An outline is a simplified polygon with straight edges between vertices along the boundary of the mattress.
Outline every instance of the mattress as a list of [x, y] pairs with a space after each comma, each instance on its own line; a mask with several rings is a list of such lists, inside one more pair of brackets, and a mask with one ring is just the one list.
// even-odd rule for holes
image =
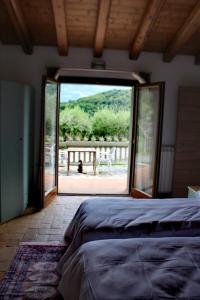
[[166, 237], [164, 238], [141, 238], [93, 241], [84, 244], [70, 257], [62, 273], [62, 277], [59, 286], [59, 290], [65, 300], [71, 300], [153, 300], [164, 299], [195, 300], [200, 299], [200, 237]]
[[137, 200], [122, 198], [101, 198], [91, 199], [82, 203], [70, 224], [65, 233], [65, 239], [69, 245], [67, 250], [58, 266], [58, 271], [61, 272], [63, 265], [79, 246], [89, 241], [107, 239], [142, 237], [184, 236], [200, 236], [200, 200], [196, 199], [169, 199]]

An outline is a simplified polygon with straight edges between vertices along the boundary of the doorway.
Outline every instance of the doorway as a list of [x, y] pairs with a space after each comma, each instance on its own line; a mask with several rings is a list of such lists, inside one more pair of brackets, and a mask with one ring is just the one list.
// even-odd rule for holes
[[[60, 77], [58, 81], [46, 79], [44, 86], [44, 99], [42, 112], [41, 153], [41, 165], [40, 169], [41, 179], [41, 207], [45, 201], [52, 193], [71, 194], [124, 194], [130, 194], [134, 197], [145, 198], [155, 198], [158, 194], [159, 171], [160, 161], [163, 111], [164, 103], [164, 83], [140, 84], [132, 80], [93, 78], [67, 78]], [[98, 189], [97, 178], [102, 185]], [[70, 96], [70, 84], [73, 90]], [[112, 180], [113, 182], [112, 188], [109, 187]], [[119, 96], [111, 97], [113, 93]], [[84, 93], [81, 88], [90, 94]], [[114, 131], [107, 132], [108, 128]], [[121, 94], [126, 95], [124, 99]], [[80, 188], [82, 183], [82, 191]]]
[[117, 194], [124, 195], [129, 194], [130, 167], [130, 154], [132, 131], [132, 93], [133, 89], [132, 86], [96, 84], [70, 83], [61, 83], [60, 89], [59, 128], [59, 148], [58, 171], [58, 193], [67, 194]]

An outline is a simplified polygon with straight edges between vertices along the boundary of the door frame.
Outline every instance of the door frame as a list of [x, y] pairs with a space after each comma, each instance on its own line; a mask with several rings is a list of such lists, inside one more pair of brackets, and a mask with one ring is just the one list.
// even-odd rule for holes
[[[138, 104], [136, 100], [138, 92], [138, 87], [158, 86], [159, 84], [161, 87], [161, 91], [159, 99], [159, 109], [160, 113], [158, 127], [157, 138], [157, 142], [156, 159], [158, 163], [156, 164], [155, 169], [154, 187], [153, 191], [154, 197], [156, 197], [158, 188], [159, 179], [161, 148], [163, 121], [164, 104], [165, 82], [157, 82], [140, 84], [137, 80], [127, 79], [95, 77], [62, 76], [57, 80], [44, 76], [42, 78], [42, 94], [41, 121], [40, 156], [39, 181], [40, 190], [40, 199], [39, 208], [44, 207], [46, 201], [48, 201], [52, 196], [56, 194], [61, 195], [74, 195], [74, 193], [59, 193], [58, 188], [58, 183], [59, 139], [59, 120], [60, 112], [59, 114], [60, 100], [60, 84], [65, 83], [90, 84], [105, 85], [128, 86], [132, 87], [134, 90], [132, 93], [132, 101], [131, 116], [130, 120], [131, 124], [131, 130], [129, 142], [129, 147], [130, 155], [129, 153], [128, 184], [128, 194], [96, 194], [95, 195], [106, 196], [128, 196], [132, 195], [134, 178], [134, 174], [135, 162], [134, 158], [135, 156], [136, 146], [135, 142], [137, 131], [136, 125], [137, 125], [136, 119], [138, 108]], [[56, 124], [56, 170], [56, 186], [48, 195], [44, 196], [44, 128], [45, 98], [45, 84], [47, 80], [57, 83], [57, 101]], [[149, 194], [141, 193], [138, 189], [138, 192], [135, 188], [135, 191], [138, 195], [138, 197], [149, 198]], [[76, 195], [85, 195], [85, 196], [94, 194], [81, 194], [76, 193]]]
[[[129, 164], [127, 172], [128, 172], [127, 190], [127, 194], [102, 194], [94, 193], [96, 194], [70, 193], [59, 193], [59, 191], [58, 190], [58, 195], [80, 195], [89, 196], [93, 195], [98, 196], [122, 196], [126, 197], [130, 196], [131, 192], [132, 166], [132, 151], [133, 143], [132, 145], [133, 125], [133, 113], [135, 105], [135, 96], [134, 98], [135, 92], [135, 87], [138, 83], [138, 81], [133, 79], [108, 78], [98, 77], [66, 76], [60, 76], [58, 80], [60, 87], [60, 84], [64, 83], [68, 84], [72, 83], [76, 84], [89, 84], [118, 86], [126, 86], [132, 88], [132, 95], [131, 99], [132, 101], [130, 110], [130, 114], [131, 130], [129, 140]], [[59, 147], [59, 141], [58, 143], [58, 149]], [[58, 115], [60, 115], [59, 113], [58, 111]], [[59, 124], [59, 119], [58, 122]]]
[[[152, 82], [148, 83], [140, 84], [137, 83], [135, 87], [134, 100], [134, 115], [133, 119], [134, 121], [133, 136], [132, 141], [133, 139], [133, 150], [131, 154], [132, 156], [131, 162], [132, 160], [131, 185], [131, 194], [132, 196], [134, 192], [134, 196], [138, 198], [156, 198], [158, 195], [158, 190], [159, 180], [161, 151], [162, 139], [163, 126], [164, 104], [165, 86], [165, 82]], [[136, 149], [136, 142], [135, 142], [137, 135], [137, 122], [138, 106], [138, 102], [139, 88], [146, 87], [157, 87], [160, 86], [159, 100], [158, 113], [159, 111], [158, 121], [158, 125], [156, 137], [157, 142], [156, 145], [156, 152], [155, 159], [156, 163], [154, 167], [153, 190], [152, 197], [147, 193], [141, 191], [135, 188], [134, 187], [134, 177]]]

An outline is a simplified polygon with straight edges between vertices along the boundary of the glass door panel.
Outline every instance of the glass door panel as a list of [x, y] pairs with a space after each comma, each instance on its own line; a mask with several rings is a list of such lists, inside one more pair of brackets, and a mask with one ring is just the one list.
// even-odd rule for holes
[[58, 101], [57, 96], [58, 92], [57, 91], [58, 87], [56, 82], [47, 81], [45, 87], [45, 92], [44, 115], [44, 184], [44, 195], [46, 196], [56, 188], [57, 184], [57, 145], [57, 103]]
[[133, 189], [135, 196], [151, 198], [156, 196], [157, 188], [160, 151], [161, 128], [162, 120], [162, 108], [161, 93], [163, 89], [163, 84], [155, 84], [150, 85], [141, 85], [137, 87], [136, 102], [136, 118], [135, 125], [136, 123], [135, 134], [135, 144], [133, 180]]

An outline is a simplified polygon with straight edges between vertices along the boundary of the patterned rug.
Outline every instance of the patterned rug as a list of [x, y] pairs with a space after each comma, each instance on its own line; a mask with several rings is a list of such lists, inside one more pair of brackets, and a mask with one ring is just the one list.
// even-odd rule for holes
[[39, 300], [62, 299], [60, 295], [57, 290], [57, 286], [59, 281], [59, 277], [56, 271], [56, 267], [58, 262], [65, 251], [67, 246], [61, 245], [52, 245], [28, 244], [26, 245], [21, 245], [11, 263], [11, 265], [7, 273], [0, 286], [0, 299], [3, 300], [12, 300], [10, 299], [23, 300], [35, 299]]

